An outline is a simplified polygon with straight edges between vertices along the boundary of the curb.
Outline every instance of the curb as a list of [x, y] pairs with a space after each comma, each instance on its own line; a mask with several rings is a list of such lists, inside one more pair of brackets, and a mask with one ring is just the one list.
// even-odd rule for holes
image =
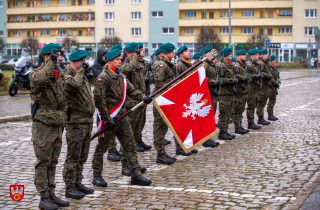
[[299, 76], [297, 77], [291, 77], [282, 79], [280, 80], [284, 80], [297, 79], [306, 77], [310, 77], [308, 76]]
[[29, 115], [22, 115], [12, 116], [4, 117], [0, 118], [0, 123], [4, 123], [18, 121], [23, 121], [31, 119], [31, 114], [27, 114]]

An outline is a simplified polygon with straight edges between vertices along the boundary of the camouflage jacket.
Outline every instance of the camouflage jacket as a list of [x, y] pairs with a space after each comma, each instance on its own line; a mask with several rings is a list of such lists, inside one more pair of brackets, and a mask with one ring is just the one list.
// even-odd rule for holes
[[177, 73], [176, 77], [177, 76], [181, 74], [189, 68], [191, 67], [191, 63], [184, 60], [179, 60], [177, 63], [176, 71]]
[[[260, 90], [262, 86], [262, 83], [258, 84], [260, 85], [257, 84], [258, 80], [258, 73], [259, 69], [259, 65], [256, 61], [252, 63], [250, 71], [251, 73], [248, 75], [252, 78], [252, 82], [250, 84], [250, 91]], [[249, 66], [251, 62], [249, 61], [247, 61], [247, 63]]]
[[203, 62], [203, 63], [205, 67], [206, 76], [209, 89], [210, 95], [216, 97], [217, 97], [217, 93], [214, 92], [214, 91], [216, 88], [216, 82], [217, 72], [217, 68], [214, 63], [207, 59]]
[[151, 66], [151, 71], [149, 75], [149, 79], [151, 83], [154, 83], [154, 76], [157, 66], [157, 65], [160, 60], [160, 58], [156, 57], [156, 58], [152, 65]]
[[[67, 101], [68, 107], [72, 107], [72, 111], [75, 110], [93, 115], [95, 111], [95, 107], [92, 93], [90, 84], [87, 78], [84, 77], [85, 70], [83, 68], [79, 69], [76, 74], [75, 70], [69, 67], [66, 73], [66, 83], [67, 97]], [[71, 112], [70, 121], [66, 123], [93, 123], [93, 117], [90, 118], [75, 114]]]
[[221, 66], [222, 66], [221, 71], [221, 75], [220, 77], [223, 82], [223, 83], [220, 88], [220, 95], [234, 95], [234, 93], [232, 90], [234, 85], [233, 74], [233, 65], [228, 64], [225, 60], [224, 60]]
[[[146, 69], [145, 71], [144, 66], [140, 66], [139, 58], [135, 53], [130, 60], [129, 56], [128, 58], [127, 56], [125, 60], [123, 63], [120, 68], [120, 71], [134, 87], [135, 89], [141, 91], [139, 92], [145, 93], [146, 91], [145, 78]], [[141, 101], [137, 101], [133, 99], [129, 96], [127, 95], [126, 103], [126, 107], [132, 107], [139, 103]]]
[[33, 120], [36, 120], [44, 123], [48, 125], [60, 126], [65, 125], [66, 121], [66, 109], [67, 105], [66, 94], [66, 86], [64, 73], [61, 69], [57, 78], [53, 75], [53, 71], [57, 65], [55, 63], [49, 60], [46, 64], [32, 71], [29, 76], [31, 85], [31, 91], [30, 95], [32, 101], [37, 102], [40, 106], [43, 105], [55, 106], [60, 107], [60, 110], [52, 110], [38, 109]]
[[[141, 68], [144, 75], [145, 81], [146, 79], [146, 75], [148, 74], [146, 74], [148, 69], [148, 65], [146, 61], [143, 59], [141, 58], [140, 57], [138, 62], [140, 67]], [[150, 85], [147, 87], [145, 84], [146, 90], [144, 93], [147, 95], [151, 94], [150, 93]], [[148, 77], [149, 79], [150, 81], [150, 76]], [[150, 75], [150, 72], [149, 73]]]
[[[109, 110], [116, 106], [120, 102], [122, 98], [123, 85], [123, 81], [124, 75], [120, 73], [119, 77], [109, 70], [108, 65], [104, 65], [102, 72], [95, 81], [94, 90], [94, 96], [95, 104], [103, 118], [108, 123], [112, 121], [112, 120], [109, 114]], [[127, 80], [127, 85], [126, 94], [135, 100], [140, 101], [144, 99], [145, 95], [141, 92], [135, 89], [133, 85]], [[126, 110], [124, 105], [115, 117], [116, 118], [120, 117]]]
[[237, 74], [236, 76], [239, 81], [238, 86], [237, 84], [236, 92], [242, 94], [248, 93], [250, 85], [249, 87], [249, 85], [245, 85], [245, 90], [243, 90], [242, 85], [243, 85], [245, 81], [245, 77], [247, 69], [246, 70], [247, 66], [241, 61], [237, 60], [236, 62], [236, 66]]
[[154, 77], [155, 85], [155, 91], [159, 89], [165, 85], [173, 79], [173, 69], [174, 65], [168, 60], [166, 58], [162, 57], [157, 64], [155, 71]]
[[278, 69], [277, 71], [277, 67], [273, 66], [270, 64], [271, 68], [271, 73], [273, 77], [271, 81], [273, 91], [274, 90], [277, 88], [275, 86], [277, 82], [276, 83], [277, 79], [277, 75], [278, 77], [277, 73]]
[[262, 89], [266, 89], [270, 87], [268, 83], [269, 83], [270, 76], [269, 75], [269, 69], [268, 62], [266, 62], [263, 58], [261, 64], [261, 74], [263, 75], [262, 84]]

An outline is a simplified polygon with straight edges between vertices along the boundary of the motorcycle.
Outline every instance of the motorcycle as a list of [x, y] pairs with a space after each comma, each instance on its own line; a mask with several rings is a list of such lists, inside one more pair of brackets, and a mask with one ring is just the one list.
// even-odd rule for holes
[[30, 90], [31, 88], [30, 84], [29, 75], [32, 71], [35, 67], [38, 67], [30, 62], [27, 57], [22, 57], [15, 63], [13, 75], [12, 77], [13, 79], [9, 87], [9, 95], [13, 97], [14, 96], [16, 95], [19, 89], [22, 90]]

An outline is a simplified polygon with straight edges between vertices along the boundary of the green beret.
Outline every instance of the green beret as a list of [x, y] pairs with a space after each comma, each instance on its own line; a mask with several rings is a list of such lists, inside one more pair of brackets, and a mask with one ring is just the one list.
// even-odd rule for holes
[[258, 50], [256, 49], [252, 49], [248, 51], [249, 56], [250, 55], [254, 55], [258, 53]]
[[193, 57], [195, 59], [201, 58], [200, 57], [204, 54], [202, 52], [198, 52], [194, 54]]
[[70, 52], [72, 52], [78, 49], [76, 46], [71, 46], [70, 48]]
[[87, 55], [87, 51], [83, 50], [77, 50], [73, 52], [71, 52], [71, 54], [69, 56], [69, 60], [72, 61], [74, 61], [81, 60], [81, 59], [86, 57]]
[[160, 47], [160, 51], [163, 53], [170, 53], [175, 50], [175, 46], [171, 43], [164, 43], [166, 44], [162, 44]]
[[236, 58], [234, 57], [232, 57], [231, 62], [235, 62], [236, 60]]
[[201, 50], [202, 54], [207, 52], [213, 49], [212, 45], [208, 45], [206, 46]]
[[178, 55], [183, 52], [183, 51], [188, 50], [187, 46], [184, 45], [178, 49], [176, 53]]
[[61, 45], [56, 43], [48, 43], [50, 44], [46, 44], [41, 50], [40, 53], [44, 55], [47, 54], [51, 54], [51, 50], [53, 50], [54, 53], [59, 52], [61, 49]]
[[137, 43], [139, 49], [143, 48], [143, 43]]
[[132, 42], [132, 43], [127, 44], [124, 49], [125, 52], [133, 52], [135, 50], [136, 46], [138, 46], [136, 42]]
[[247, 52], [243, 49], [236, 51], [236, 55], [245, 55], [246, 53]]
[[114, 45], [110, 50], [122, 50], [122, 48], [121, 44], [116, 44], [118, 45]]
[[270, 55], [272, 56], [268, 56], [268, 60], [270, 61], [274, 61], [276, 58], [276, 56], [274, 55]]
[[258, 51], [260, 55], [268, 54], [268, 50], [264, 49], [262, 49]]
[[105, 56], [105, 60], [108, 61], [113, 59], [121, 55], [121, 50], [117, 50], [118, 49], [114, 50], [111, 50], [107, 52]]
[[223, 48], [225, 49], [221, 50], [220, 54], [222, 54], [220, 55], [224, 57], [230, 55], [232, 52], [233, 51], [229, 48]]
[[155, 55], [159, 55], [157, 54], [161, 53], [161, 51], [159, 47], [155, 52]]

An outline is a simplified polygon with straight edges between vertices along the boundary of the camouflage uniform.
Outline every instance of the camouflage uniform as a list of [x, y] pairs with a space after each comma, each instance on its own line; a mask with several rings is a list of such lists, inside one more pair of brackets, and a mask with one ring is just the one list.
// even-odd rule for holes
[[68, 107], [72, 109], [69, 122], [67, 122], [66, 130], [67, 130], [66, 136], [67, 146], [67, 154], [64, 166], [63, 173], [63, 177], [66, 187], [73, 187], [77, 183], [81, 183], [83, 176], [82, 177], [83, 166], [87, 159], [89, 151], [93, 120], [93, 116], [95, 109], [92, 93], [89, 81], [84, 75], [85, 70], [81, 68], [76, 73], [75, 70], [70, 67], [66, 73], [66, 78], [67, 100]]
[[[251, 74], [248, 75], [252, 78], [252, 82], [250, 84], [249, 90], [247, 98], [247, 119], [248, 123], [254, 123], [254, 111], [257, 107], [259, 94], [262, 84], [261, 82], [259, 85], [257, 84], [258, 78], [258, 72], [259, 64], [255, 62], [251, 65], [251, 70], [250, 68]], [[249, 60], [247, 63], [248, 63], [249, 66]]]
[[206, 73], [207, 81], [209, 89], [210, 96], [212, 104], [212, 109], [213, 107], [214, 115], [216, 113], [218, 100], [217, 95], [218, 94], [214, 92], [216, 88], [216, 81], [217, 73], [217, 69], [214, 62], [211, 61], [207, 59], [202, 63], [205, 65], [205, 69]]
[[180, 75], [181, 74], [189, 68], [191, 67], [191, 63], [187, 61], [183, 60], [179, 60], [177, 63], [176, 71], [177, 75], [176, 76]]
[[261, 73], [263, 76], [262, 83], [262, 87], [259, 94], [259, 99], [257, 109], [257, 114], [259, 118], [264, 116], [264, 110], [263, 110], [267, 103], [268, 98], [269, 94], [269, 90], [270, 88], [268, 84], [269, 80], [269, 72], [268, 63], [264, 60], [262, 60], [261, 64]]
[[242, 122], [242, 114], [244, 111], [247, 98], [247, 94], [249, 89], [249, 85], [247, 85], [245, 86], [245, 90], [243, 90], [242, 86], [245, 81], [246, 68], [246, 64], [244, 62], [237, 60], [236, 63], [237, 69], [236, 67], [237, 73], [237, 75], [236, 76], [239, 81], [238, 85], [237, 85], [235, 98], [234, 107], [234, 112], [233, 121], [235, 125], [235, 128], [239, 128], [241, 126]]
[[271, 65], [271, 71], [273, 78], [271, 84], [272, 84], [272, 88], [270, 88], [269, 94], [268, 98], [269, 98], [267, 109], [268, 115], [271, 116], [273, 115], [274, 107], [276, 102], [276, 98], [277, 94], [275, 93], [276, 89], [275, 85], [276, 85], [277, 76], [277, 71], [278, 71], [276, 67]]
[[221, 73], [221, 77], [220, 77], [223, 82], [223, 84], [220, 89], [219, 113], [219, 124], [220, 132], [222, 133], [227, 132], [228, 127], [230, 118], [233, 110], [235, 96], [232, 90], [234, 84], [233, 75], [233, 66], [229, 64], [224, 60], [222, 64]]
[[66, 87], [64, 74], [62, 70], [60, 70], [58, 78], [53, 75], [53, 70], [57, 67], [55, 63], [49, 60], [46, 64], [37, 69], [33, 70], [30, 74], [31, 90], [30, 94], [32, 101], [36, 102], [40, 105], [34, 117], [32, 127], [32, 139], [35, 155], [37, 159], [35, 166], [35, 170], [34, 183], [41, 198], [45, 198], [49, 196], [49, 193], [54, 193], [55, 189], [55, 177], [56, 167], [61, 150], [62, 142], [62, 127], [66, 122], [66, 116], [65, 112], [67, 103], [65, 89]]
[[[95, 151], [92, 162], [93, 174], [95, 176], [101, 176], [103, 168], [103, 155], [107, 150], [109, 145], [109, 141], [114, 137], [112, 136], [117, 136], [118, 139], [128, 160], [129, 168], [131, 171], [132, 176], [137, 176], [141, 174], [141, 170], [138, 162], [135, 142], [128, 116], [119, 121], [116, 125], [114, 129], [110, 131], [104, 132], [105, 138], [99, 138]], [[120, 76], [116, 75], [108, 69], [108, 65], [105, 65], [102, 72], [95, 81], [94, 96], [95, 103], [102, 117], [107, 124], [112, 121], [108, 111], [118, 104], [122, 100], [122, 95], [123, 81], [121, 80], [125, 77], [120, 73]], [[126, 93], [132, 98], [136, 100], [141, 101], [144, 99], [145, 95], [139, 91], [135, 89], [133, 85], [127, 80], [127, 88]], [[115, 120], [125, 113], [126, 109], [122, 107], [114, 119]]]
[[[154, 106], [153, 108], [154, 122], [153, 127], [153, 131], [154, 145], [159, 155], [165, 152], [165, 136], [168, 130], [168, 126], [167, 125], [156, 108]], [[159, 89], [165, 85], [173, 79], [173, 69], [174, 65], [168, 60], [166, 58], [162, 57], [157, 63], [154, 71], [155, 91]], [[177, 149], [181, 148], [180, 144], [175, 139], [176, 149]]]
[[151, 83], [154, 83], [154, 76], [158, 63], [160, 60], [160, 58], [156, 57], [156, 58], [152, 65], [151, 66], [151, 71], [149, 75], [149, 79]]

